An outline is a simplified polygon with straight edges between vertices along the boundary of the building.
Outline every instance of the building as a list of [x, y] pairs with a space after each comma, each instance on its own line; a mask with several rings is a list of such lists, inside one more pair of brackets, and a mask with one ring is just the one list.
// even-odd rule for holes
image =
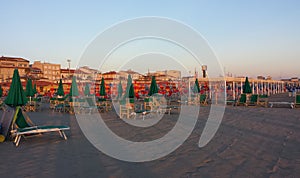
[[42, 71], [43, 75], [44, 78], [48, 79], [48, 81], [53, 83], [59, 81], [59, 80], [61, 76], [60, 72], [61, 66], [60, 64], [55, 64], [43, 62], [43, 63], [39, 61], [35, 61], [32, 65], [33, 68], [38, 68]]
[[131, 76], [133, 80], [137, 80], [142, 76], [141, 74], [130, 69], [126, 71], [121, 71], [119, 72], [119, 76], [121, 80], [127, 80], [128, 76], [128, 75], [132, 75]]
[[0, 82], [9, 82], [13, 75], [13, 71], [17, 68], [21, 77], [24, 76], [26, 76], [29, 72], [29, 61], [25, 59], [16, 57], [6, 57], [2, 56], [1, 58], [0, 56]]
[[95, 80], [98, 73], [99, 72], [95, 69], [92, 69], [87, 66], [82, 66], [84, 67], [79, 67], [76, 71], [75, 73], [76, 77], [81, 79], [82, 80], [91, 81]]

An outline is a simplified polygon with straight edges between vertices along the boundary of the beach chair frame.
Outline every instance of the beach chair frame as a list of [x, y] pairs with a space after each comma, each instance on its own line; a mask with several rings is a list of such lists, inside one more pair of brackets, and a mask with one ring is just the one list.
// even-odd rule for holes
[[20, 141], [22, 137], [24, 137], [28, 135], [36, 134], [40, 134], [48, 132], [58, 132], [61, 137], [65, 139], [63, 140], [67, 140], [67, 137], [64, 131], [69, 130], [70, 130], [70, 127], [66, 126], [59, 125], [57, 126], [49, 125], [51, 126], [37, 126], [33, 124], [33, 123], [28, 116], [22, 111], [21, 107], [17, 107], [14, 114], [13, 119], [11, 126], [11, 130], [10, 132], [12, 137], [15, 137], [14, 142], [17, 148], [17, 146], [19, 146]]
[[295, 97], [294, 107], [297, 108], [298, 105], [299, 107], [300, 103], [300, 94], [296, 94]]

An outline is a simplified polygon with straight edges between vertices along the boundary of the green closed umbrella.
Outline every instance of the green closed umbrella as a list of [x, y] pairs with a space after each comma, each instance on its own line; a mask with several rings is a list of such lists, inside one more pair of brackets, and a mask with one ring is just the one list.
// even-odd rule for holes
[[196, 93], [199, 93], [200, 92], [200, 88], [199, 83], [197, 78], [196, 78], [193, 90], [195, 94]]
[[59, 85], [57, 91], [57, 95], [62, 96], [64, 96], [64, 91], [62, 81], [62, 79], [60, 79]]
[[118, 98], [121, 98], [123, 93], [123, 88], [122, 87], [121, 80], [118, 85]]
[[105, 83], [103, 76], [101, 81], [100, 88], [100, 96], [104, 96], [102, 97], [106, 96]]
[[128, 97], [132, 99], [133, 97], [134, 99], [134, 88], [132, 83], [129, 90], [129, 94]]
[[156, 93], [158, 93], [158, 89], [156, 81], [155, 76], [152, 76], [152, 78], [150, 88], [148, 95], [151, 96]]
[[30, 102], [31, 101], [31, 97], [35, 96], [34, 95], [34, 93], [32, 85], [32, 80], [30, 79], [28, 79], [26, 85], [26, 91], [25, 92], [26, 96], [30, 98]]
[[23, 90], [20, 78], [19, 73], [17, 69], [15, 69], [14, 72], [8, 95], [5, 100], [5, 104], [9, 105], [14, 107], [21, 106], [25, 105], [27, 103], [27, 99], [24, 90]]
[[252, 93], [252, 90], [249, 82], [248, 77], [246, 77], [245, 84], [243, 89], [243, 93], [250, 94]]
[[34, 84], [33, 91], [34, 94], [37, 94], [37, 89], [36, 84]]
[[79, 96], [78, 86], [77, 85], [76, 78], [74, 75], [72, 78], [72, 82], [69, 95], [70, 97]]
[[4, 96], [3, 95], [3, 89], [1, 85], [0, 86], [0, 97]]
[[16, 107], [12, 123], [13, 123], [16, 121], [18, 114], [21, 110], [21, 106], [22, 106], [26, 105], [27, 101], [27, 99], [24, 90], [23, 90], [19, 74], [18, 69], [15, 69], [13, 74], [12, 83], [11, 83], [8, 95], [5, 100], [4, 103], [12, 107]]
[[130, 74], [129, 73], [127, 81], [126, 92], [124, 98], [128, 98], [129, 96], [130, 86], [131, 88], [132, 82], [132, 78]]
[[90, 94], [90, 89], [89, 84], [86, 84], [85, 87], [84, 92], [85, 96], [89, 96]]

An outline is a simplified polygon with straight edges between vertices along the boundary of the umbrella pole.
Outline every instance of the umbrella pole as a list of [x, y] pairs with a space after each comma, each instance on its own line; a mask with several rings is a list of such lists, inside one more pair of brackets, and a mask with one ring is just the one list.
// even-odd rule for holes
[[12, 123], [16, 123], [15, 122], [17, 118], [18, 113], [21, 107], [19, 106], [17, 106], [14, 114], [13, 121]]

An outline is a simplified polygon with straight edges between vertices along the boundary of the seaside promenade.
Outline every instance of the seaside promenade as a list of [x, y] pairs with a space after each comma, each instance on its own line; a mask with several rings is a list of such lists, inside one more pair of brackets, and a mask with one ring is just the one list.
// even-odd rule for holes
[[[72, 129], [66, 132], [68, 140], [59, 139], [56, 133], [48, 133], [38, 136], [22, 139], [19, 147], [15, 147], [12, 141], [0, 142], [0, 155], [1, 159], [0, 170], [0, 177], [279, 177], [298, 177], [300, 173], [300, 109], [280, 108], [248, 107], [240, 107], [227, 106], [222, 123], [215, 136], [208, 145], [202, 148], [197, 147], [200, 135], [204, 127], [209, 111], [209, 106], [201, 107], [198, 121], [196, 127], [191, 135], [182, 146], [167, 156], [155, 161], [140, 163], [132, 163], [116, 160], [100, 152], [90, 144], [81, 131], [74, 115], [64, 113], [52, 112], [47, 104], [44, 104], [41, 111], [27, 113], [37, 125], [68, 125]], [[153, 127], [149, 128], [135, 128], [122, 122], [114, 111], [101, 113], [107, 125], [120, 136], [129, 140], [141, 140], [161, 137], [169, 131], [175, 124], [178, 114], [165, 115], [162, 121]], [[290, 102], [294, 100], [285, 93], [270, 96], [270, 101], [285, 101]], [[4, 111], [0, 111], [1, 116]]]

